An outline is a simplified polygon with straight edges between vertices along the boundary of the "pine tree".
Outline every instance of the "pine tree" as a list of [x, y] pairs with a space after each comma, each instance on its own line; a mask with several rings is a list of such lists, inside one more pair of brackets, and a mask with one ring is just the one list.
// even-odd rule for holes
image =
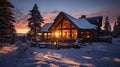
[[107, 16], [105, 22], [104, 30], [106, 33], [110, 33], [111, 31], [111, 25], [109, 24], [109, 20]]
[[32, 10], [31, 10], [29, 15], [32, 17], [28, 18], [29, 23], [28, 24], [28, 28], [29, 26], [30, 30], [28, 34], [28, 39], [34, 38], [33, 39], [37, 36], [37, 34], [41, 29], [41, 25], [43, 22], [44, 21], [38, 9], [38, 8], [37, 4], [35, 4]]
[[120, 37], [120, 16], [117, 17], [117, 22], [114, 23], [113, 34], [114, 37]]
[[9, 2], [7, 1], [9, 0], [0, 0], [0, 42], [8, 42], [13, 44], [14, 42], [15, 44], [16, 32], [14, 28], [14, 24], [15, 20], [14, 19], [14, 14], [10, 11], [12, 10], [10, 9], [15, 7]]

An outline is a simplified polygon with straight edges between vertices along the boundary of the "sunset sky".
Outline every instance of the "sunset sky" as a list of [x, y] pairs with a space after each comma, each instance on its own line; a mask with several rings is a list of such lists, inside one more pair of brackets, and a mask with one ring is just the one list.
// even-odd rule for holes
[[110, 22], [113, 27], [113, 23], [116, 21], [116, 17], [119, 16], [120, 16], [120, 0], [9, 0], [15, 7], [15, 8], [11, 10], [14, 12], [16, 21], [15, 27], [17, 31], [17, 33], [27, 33], [28, 29], [29, 30], [27, 26], [28, 21], [27, 20], [29, 11], [32, 9], [35, 3], [38, 5], [40, 11], [42, 16], [45, 21], [43, 22], [48, 23], [53, 22], [54, 19], [60, 11], [66, 12], [67, 13], [74, 17], [78, 18], [82, 15], [86, 15], [87, 17], [98, 16], [102, 16], [104, 17], [103, 21], [104, 21], [106, 16], [109, 16]]

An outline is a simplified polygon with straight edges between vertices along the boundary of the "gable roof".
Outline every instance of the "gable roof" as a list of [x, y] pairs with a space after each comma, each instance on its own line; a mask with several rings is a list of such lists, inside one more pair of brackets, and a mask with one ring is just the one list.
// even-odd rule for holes
[[[95, 29], [96, 30], [98, 26], [94, 25], [96, 24], [89, 23], [91, 22], [86, 19], [88, 18], [85, 18], [77, 19], [64, 12], [60, 12], [54, 20], [54, 22], [49, 29], [50, 30], [52, 30], [54, 28], [52, 27], [59, 23], [58, 21], [60, 21], [62, 17], [65, 17], [66, 18], [78, 28], [81, 29]], [[57, 24], [57, 22], [58, 22], [58, 23]]]
[[54, 23], [46, 23], [42, 28], [40, 32], [49, 32], [49, 30], [48, 30], [52, 25]]
[[77, 19], [63, 12], [63, 13], [67, 18], [73, 22], [73, 24], [75, 24], [78, 28], [83, 29], [96, 29], [97, 26], [93, 24], [92, 24], [85, 18]]

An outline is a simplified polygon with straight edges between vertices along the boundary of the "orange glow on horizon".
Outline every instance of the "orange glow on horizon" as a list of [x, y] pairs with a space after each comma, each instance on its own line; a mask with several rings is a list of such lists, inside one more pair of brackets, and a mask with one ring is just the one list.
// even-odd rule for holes
[[21, 33], [25, 34], [28, 33], [29, 29], [16, 29], [17, 33]]

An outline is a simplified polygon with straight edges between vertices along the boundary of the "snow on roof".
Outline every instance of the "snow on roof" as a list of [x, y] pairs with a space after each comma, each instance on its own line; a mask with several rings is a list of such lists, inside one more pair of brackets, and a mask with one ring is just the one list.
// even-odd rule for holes
[[48, 32], [48, 30], [52, 25], [54, 23], [47, 23], [42, 27], [41, 32]]
[[78, 27], [82, 29], [96, 29], [97, 26], [93, 24], [92, 24], [85, 18], [77, 19], [63, 12], [63, 14], [67, 17]]
[[74, 23], [80, 28], [85, 29], [96, 29], [97, 26], [93, 24], [90, 23], [87, 19], [83, 18], [84, 19], [79, 19], [79, 21]]

